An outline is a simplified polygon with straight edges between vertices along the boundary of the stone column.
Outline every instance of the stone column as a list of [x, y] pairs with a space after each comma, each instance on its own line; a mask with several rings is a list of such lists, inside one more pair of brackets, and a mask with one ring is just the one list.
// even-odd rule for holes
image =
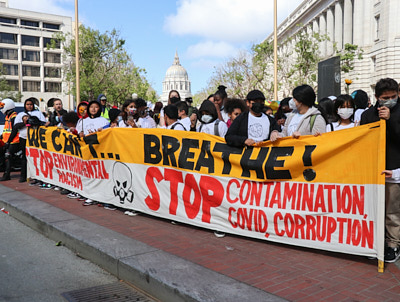
[[343, 13], [342, 6], [340, 2], [336, 2], [335, 7], [335, 19], [334, 23], [335, 29], [335, 40], [337, 49], [340, 50], [343, 48]]
[[[353, 40], [353, 44], [359, 45], [360, 46], [364, 44], [363, 37], [364, 32], [363, 29], [364, 9], [364, 4], [365, 0], [354, 0], [354, 9], [353, 30], [354, 35]], [[346, 42], [346, 37], [345, 40]]]
[[343, 24], [344, 28], [343, 35], [343, 42], [344, 44], [348, 43], [352, 44], [353, 42], [353, 8], [352, 1], [350, 0], [344, 0], [344, 17]]
[[318, 20], [314, 19], [313, 22], [312, 27], [313, 33], [319, 33], [319, 27]]
[[326, 20], [327, 24], [327, 30], [326, 34], [327, 34], [330, 40], [331, 41], [327, 41], [327, 55], [329, 56], [333, 55], [333, 50], [334, 32], [334, 18], [333, 11], [331, 7], [329, 7], [327, 11], [327, 16]]
[[[322, 13], [319, 17], [319, 32], [321, 36], [327, 35], [326, 34], [326, 18], [324, 13]], [[320, 52], [322, 57], [326, 57], [326, 41], [322, 41], [320, 44]]]

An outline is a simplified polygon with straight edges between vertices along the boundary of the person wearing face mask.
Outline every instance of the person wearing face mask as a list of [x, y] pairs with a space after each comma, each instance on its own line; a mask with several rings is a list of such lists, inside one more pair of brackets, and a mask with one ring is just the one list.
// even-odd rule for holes
[[275, 141], [279, 136], [279, 128], [274, 118], [271, 117], [263, 113], [263, 110], [265, 101], [265, 97], [261, 91], [257, 90], [252, 90], [247, 95], [246, 100], [249, 111], [243, 113], [235, 119], [229, 128], [225, 138], [228, 145], [236, 147], [252, 146], [256, 143], [268, 140]]
[[[218, 115], [217, 110], [213, 102], [208, 100], [204, 100], [199, 109], [198, 117], [201, 124], [197, 128], [197, 132], [201, 132], [222, 137], [224, 137], [228, 129], [227, 124], [222, 121], [218, 119]], [[191, 131], [195, 126], [195, 122], [194, 124], [192, 120]]]
[[294, 109], [291, 115], [289, 115], [285, 122], [282, 132], [282, 136], [291, 136], [294, 138], [298, 138], [302, 135], [319, 135], [326, 132], [326, 122], [321, 113], [315, 106], [316, 95], [312, 87], [308, 85], [302, 85], [295, 88], [292, 93], [293, 99], [289, 103], [289, 107], [293, 107], [293, 103], [297, 109]]
[[[399, 88], [398, 83], [393, 79], [389, 78], [385, 78], [378, 81], [375, 87], [375, 96], [377, 101], [375, 106], [371, 107], [361, 115], [361, 120], [360, 124], [362, 125], [382, 120], [386, 121], [386, 166], [385, 170], [395, 170], [400, 168], [400, 103], [398, 98], [399, 92]], [[392, 177], [386, 177], [385, 192], [385, 207], [386, 215], [385, 219], [386, 229], [386, 233], [385, 262], [396, 262], [400, 257], [400, 179]]]
[[338, 96], [334, 104], [337, 121], [327, 124], [326, 131], [327, 132], [335, 131], [354, 127], [355, 123], [353, 122], [354, 114], [354, 107], [355, 107], [353, 98], [348, 94]]
[[[168, 98], [168, 102], [167, 100], [168, 105], [173, 105], [178, 103], [182, 100], [181, 99], [179, 92], [176, 90], [171, 90], [169, 93]], [[160, 114], [160, 118], [159, 123], [160, 127], [164, 128], [166, 127], [164, 115], [164, 111], [165, 110], [161, 109]]]

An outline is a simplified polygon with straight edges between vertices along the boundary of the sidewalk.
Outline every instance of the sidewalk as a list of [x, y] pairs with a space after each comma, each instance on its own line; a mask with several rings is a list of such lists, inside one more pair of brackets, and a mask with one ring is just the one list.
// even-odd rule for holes
[[109, 211], [97, 206], [82, 207], [79, 201], [60, 195], [59, 191], [45, 190], [30, 186], [26, 183], [20, 184], [15, 179], [0, 184], [0, 208], [4, 207], [15, 217], [42, 233], [57, 241], [62, 241], [66, 246], [124, 280], [134, 283], [144, 290], [164, 301], [285, 301], [396, 301], [400, 301], [400, 263], [386, 265], [384, 274], [377, 273], [377, 261], [362, 257], [290, 246], [229, 235], [223, 238], [216, 238], [212, 231], [197, 228], [183, 224], [173, 225], [169, 221], [145, 215], [130, 217], [119, 211]]

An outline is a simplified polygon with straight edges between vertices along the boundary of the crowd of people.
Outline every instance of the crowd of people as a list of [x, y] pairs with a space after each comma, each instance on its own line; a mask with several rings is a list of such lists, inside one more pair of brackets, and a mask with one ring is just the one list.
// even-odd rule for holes
[[[126, 100], [120, 108], [107, 106], [107, 98], [103, 93], [95, 100], [79, 103], [76, 110], [68, 112], [62, 108], [61, 100], [54, 101], [53, 112], [46, 118], [40, 111], [36, 110], [33, 101], [29, 99], [25, 101], [24, 111], [18, 114], [14, 110], [15, 104], [11, 99], [5, 99], [0, 102], [1, 112], [7, 117], [2, 137], [1, 155], [4, 166], [4, 174], [0, 181], [9, 181], [14, 154], [22, 149], [20, 182], [25, 182], [27, 177], [25, 149], [27, 134], [27, 127], [36, 125], [55, 126], [62, 127], [74, 134], [81, 137], [109, 128], [119, 127], [128, 128], [154, 128], [158, 127], [173, 130], [201, 132], [226, 138], [226, 144], [236, 147], [254, 146], [263, 141], [275, 141], [288, 136], [296, 139], [305, 135], [319, 136], [327, 132], [342, 130], [381, 120], [386, 120], [386, 170], [382, 171], [386, 178], [386, 236], [385, 261], [393, 262], [400, 258], [399, 246], [400, 242], [400, 103], [398, 98], [399, 86], [395, 79], [386, 78], [378, 81], [375, 87], [376, 104], [372, 105], [367, 93], [362, 90], [356, 90], [351, 95], [345, 94], [323, 98], [316, 105], [316, 93], [310, 85], [302, 85], [294, 88], [291, 97], [284, 98], [275, 114], [271, 108], [265, 106], [265, 97], [261, 90], [253, 90], [248, 93], [245, 100], [228, 97], [225, 86], [219, 86], [217, 91], [202, 102], [198, 109], [192, 106], [192, 98], [182, 100], [178, 91], [171, 89], [166, 107], [159, 101], [153, 106], [140, 97]], [[82, 200], [84, 206], [98, 204], [112, 210], [114, 206], [91, 200], [73, 192], [33, 179], [30, 184], [46, 189], [57, 189], [71, 198]], [[126, 215], [137, 215], [132, 211], [126, 211]], [[220, 238], [224, 234], [215, 234]]]

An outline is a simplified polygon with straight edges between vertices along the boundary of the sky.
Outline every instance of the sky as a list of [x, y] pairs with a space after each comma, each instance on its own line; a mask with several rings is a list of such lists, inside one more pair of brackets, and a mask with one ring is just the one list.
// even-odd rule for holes
[[[207, 82], [211, 78], [216, 67], [233, 57], [241, 50], [249, 50], [253, 44], [260, 43], [273, 32], [273, 0], [116, 0], [80, 0], [78, 4], [79, 21], [85, 25], [98, 30], [102, 33], [115, 29], [119, 31], [120, 37], [126, 40], [126, 49], [131, 56], [135, 65], [146, 70], [146, 78], [160, 96], [162, 92], [162, 85], [167, 69], [172, 65], [176, 50], [179, 56], [181, 65], [187, 70], [192, 86], [192, 95], [207, 87]], [[8, 0], [9, 8], [14, 8], [61, 15], [75, 17], [75, 0]], [[278, 0], [278, 26], [300, 3], [304, 0]]]

